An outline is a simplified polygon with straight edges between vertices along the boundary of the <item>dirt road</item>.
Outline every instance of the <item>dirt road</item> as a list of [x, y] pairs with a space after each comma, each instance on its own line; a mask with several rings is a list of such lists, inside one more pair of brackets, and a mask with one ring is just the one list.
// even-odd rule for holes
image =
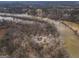
[[70, 55], [70, 57], [79, 57], [79, 37], [75, 35], [73, 31], [66, 26], [61, 23], [62, 22], [54, 21], [55, 24], [58, 29], [58, 31], [59, 31], [62, 38], [63, 40], [64, 38], [65, 46]]
[[[75, 35], [73, 31], [59, 21], [55, 21], [47, 18], [43, 18], [43, 21], [50, 23], [52, 26], [53, 24], [51, 23], [54, 23], [60, 33], [62, 39], [64, 39], [65, 45], [66, 48], [70, 55], [70, 57], [79, 57], [79, 38]], [[19, 19], [18, 19], [20, 23], [22, 22], [23, 23], [27, 22], [27, 23], [29, 22]], [[40, 20], [41, 22], [42, 20], [42, 18], [38, 17], [36, 19]], [[29, 17], [28, 16], [28, 18], [29, 18]], [[6, 19], [6, 18], [5, 17], [5, 19]], [[11, 17], [11, 19], [12, 19], [12, 18]], [[9, 20], [8, 19], [8, 21], [9, 21]], [[33, 23], [33, 22], [32, 21], [32, 23]]]

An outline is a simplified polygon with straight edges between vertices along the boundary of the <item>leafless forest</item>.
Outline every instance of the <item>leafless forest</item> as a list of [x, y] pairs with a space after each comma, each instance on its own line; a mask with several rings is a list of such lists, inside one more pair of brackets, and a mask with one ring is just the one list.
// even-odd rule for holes
[[16, 2], [8, 2], [4, 1], [6, 2], [0, 2], [0, 58], [66, 58], [79, 57], [79, 25], [79, 3], [74, 1], [72, 2], [63, 2], [65, 1], [59, 2], [61, 1], [56, 2], [50, 1], [52, 2], [44, 2], [46, 1], [40, 2], [26, 2], [28, 1], [24, 2], [20, 1], [21, 2], [14, 1]]

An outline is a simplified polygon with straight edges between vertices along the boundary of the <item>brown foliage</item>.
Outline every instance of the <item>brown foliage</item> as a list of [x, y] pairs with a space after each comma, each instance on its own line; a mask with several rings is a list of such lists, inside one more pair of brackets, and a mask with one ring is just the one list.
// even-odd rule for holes
[[0, 55], [8, 55], [8, 57], [68, 57], [68, 55], [65, 50], [63, 46], [63, 41], [58, 37], [60, 37], [59, 33], [58, 33], [56, 28], [55, 28], [53, 24], [52, 26], [46, 23], [37, 22], [33, 24], [31, 24], [27, 25], [29, 24], [24, 25], [20, 24], [14, 24], [10, 25], [8, 30], [6, 34], [3, 38], [3, 39], [0, 40], [0, 50], [1, 54]]

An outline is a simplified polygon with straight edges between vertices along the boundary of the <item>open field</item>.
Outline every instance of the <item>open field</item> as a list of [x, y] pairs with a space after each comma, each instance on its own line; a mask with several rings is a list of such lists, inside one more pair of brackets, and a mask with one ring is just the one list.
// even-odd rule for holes
[[[65, 44], [65, 45], [67, 49], [71, 56], [72, 57], [79, 57], [79, 37], [74, 34], [73, 31], [72, 31], [67, 28], [66, 28], [63, 30], [65, 34], [63, 38], [65, 41], [64, 40]], [[79, 24], [73, 23], [74, 22], [69, 22], [65, 21], [65, 23], [69, 25], [73, 28], [79, 30]]]

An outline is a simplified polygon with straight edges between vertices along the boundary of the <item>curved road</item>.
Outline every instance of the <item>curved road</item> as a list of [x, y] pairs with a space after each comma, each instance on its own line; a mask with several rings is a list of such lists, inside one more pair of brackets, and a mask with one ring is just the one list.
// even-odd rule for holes
[[[71, 57], [79, 57], [79, 37], [76, 36], [73, 31], [59, 21], [55, 21], [51, 19], [46, 18], [36, 17], [30, 15], [20, 14], [22, 15], [16, 14], [10, 14], [0, 13], [1, 18], [0, 16], [0, 20], [0, 21], [4, 21], [2, 20], [1, 19], [3, 19], [7, 21], [13, 21], [17, 23], [19, 22], [20, 23], [25, 24], [27, 21], [28, 25], [30, 23], [26, 20], [24, 20], [21, 18], [28, 19], [26, 18], [35, 20], [39, 21], [43, 21], [48, 23], [52, 25], [54, 24], [52, 23], [54, 23], [60, 33], [60, 34], [62, 38], [63, 40], [64, 38], [65, 46]], [[31, 21], [30, 24], [35, 22]], [[3, 16], [8, 16], [6, 17], [1, 17]], [[22, 19], [17, 19], [19, 17]], [[14, 19], [14, 17], [15, 17], [15, 18]], [[16, 17], [17, 17], [17, 18], [16, 19]]]

